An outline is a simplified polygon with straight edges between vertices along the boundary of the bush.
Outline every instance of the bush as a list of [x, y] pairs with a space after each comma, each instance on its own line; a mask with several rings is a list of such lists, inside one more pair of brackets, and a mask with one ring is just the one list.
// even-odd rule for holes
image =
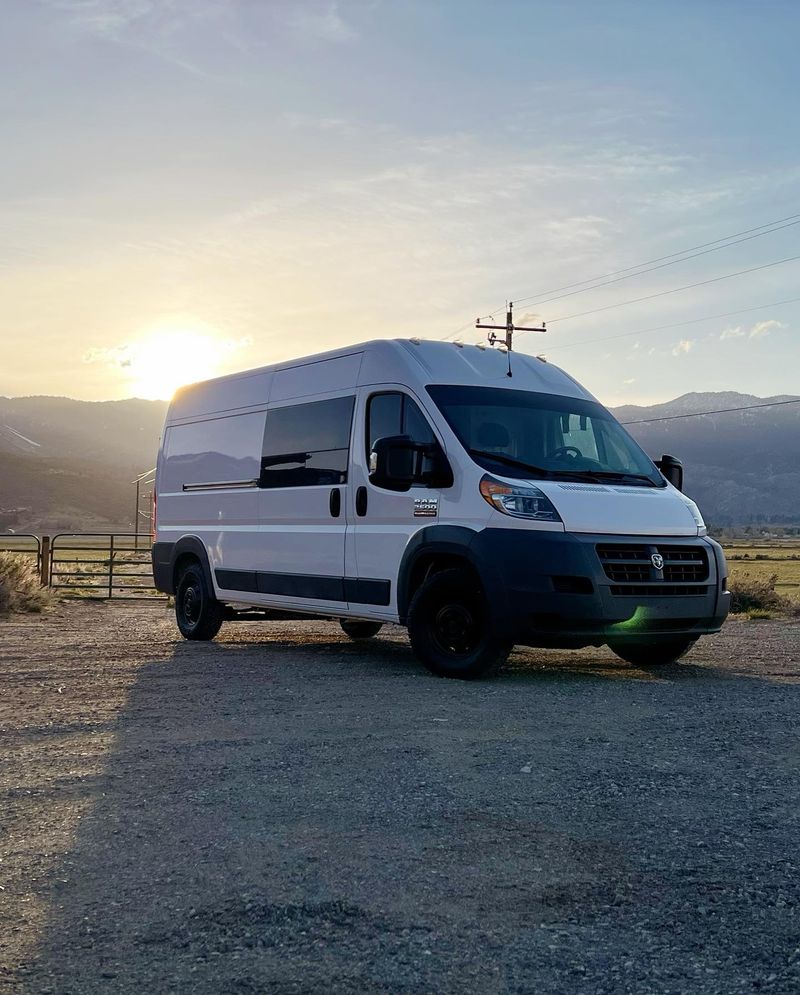
[[35, 562], [31, 557], [0, 551], [0, 615], [16, 612], [40, 612], [52, 602], [52, 593], [41, 586]]
[[774, 612], [784, 612], [796, 610], [796, 606], [787, 598], [776, 592], [777, 573], [767, 578], [756, 578], [746, 574], [728, 581], [731, 594], [731, 613], [746, 613], [752, 617], [767, 617]]

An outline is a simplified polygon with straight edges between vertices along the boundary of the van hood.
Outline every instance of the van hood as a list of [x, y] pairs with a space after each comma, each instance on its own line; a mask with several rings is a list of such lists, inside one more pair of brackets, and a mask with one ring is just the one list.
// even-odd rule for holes
[[698, 523], [692, 510], [693, 503], [670, 485], [664, 488], [536, 480], [532, 481], [552, 502], [561, 516], [566, 532], [601, 534], [665, 536], [698, 536]]

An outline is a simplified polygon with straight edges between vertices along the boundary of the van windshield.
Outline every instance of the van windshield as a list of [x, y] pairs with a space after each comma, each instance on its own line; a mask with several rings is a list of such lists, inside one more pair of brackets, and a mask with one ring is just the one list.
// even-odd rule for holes
[[521, 390], [470, 386], [432, 385], [426, 389], [464, 447], [477, 464], [496, 473], [523, 479], [549, 479], [664, 487], [666, 483], [652, 461], [604, 407], [595, 401]]

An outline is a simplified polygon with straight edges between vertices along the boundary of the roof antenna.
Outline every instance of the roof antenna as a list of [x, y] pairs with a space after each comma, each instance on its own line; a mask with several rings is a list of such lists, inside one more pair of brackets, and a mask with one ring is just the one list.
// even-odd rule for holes
[[502, 340], [496, 335], [494, 330], [500, 330], [505, 331], [505, 343], [508, 360], [508, 367], [507, 376], [512, 378], [511, 359], [513, 336], [514, 331], [524, 331], [547, 332], [544, 321], [541, 327], [535, 327], [515, 326], [513, 320], [513, 302], [507, 302], [506, 326], [481, 324], [480, 319], [476, 319], [475, 328], [491, 330], [488, 336], [488, 341], [491, 346]]

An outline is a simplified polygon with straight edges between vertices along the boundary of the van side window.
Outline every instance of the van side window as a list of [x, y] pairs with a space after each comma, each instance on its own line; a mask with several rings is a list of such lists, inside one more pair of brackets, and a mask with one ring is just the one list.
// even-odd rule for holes
[[435, 441], [435, 437], [426, 417], [414, 400], [405, 394], [398, 392], [391, 392], [373, 395], [369, 400], [367, 414], [366, 448], [368, 458], [377, 439], [400, 435], [408, 435], [413, 441], [421, 443], [430, 443]]
[[346, 484], [354, 395], [269, 409], [267, 413], [261, 462], [260, 486], [264, 488]]

